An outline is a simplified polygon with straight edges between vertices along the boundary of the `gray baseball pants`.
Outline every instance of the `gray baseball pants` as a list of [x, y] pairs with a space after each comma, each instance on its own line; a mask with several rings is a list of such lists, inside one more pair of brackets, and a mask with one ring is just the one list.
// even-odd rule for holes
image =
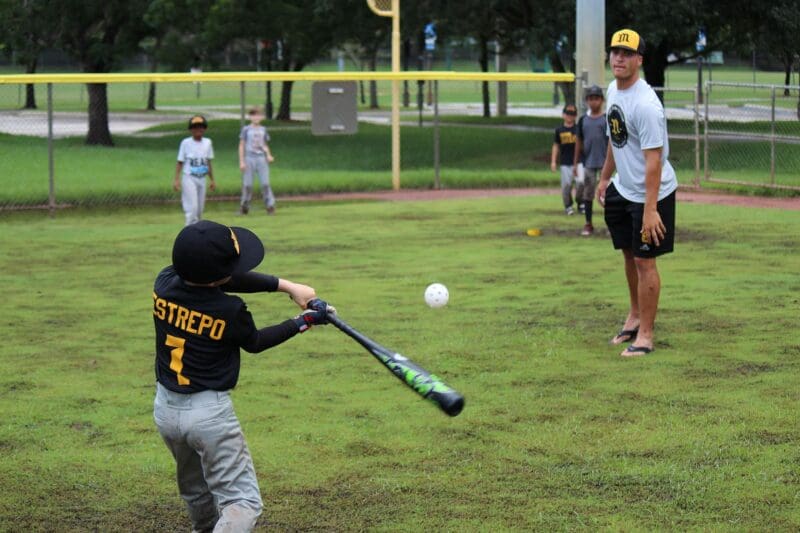
[[270, 185], [270, 177], [269, 166], [264, 155], [254, 156], [245, 156], [245, 169], [242, 176], [242, 183], [241, 206], [248, 208], [252, 197], [253, 187], [253, 174], [256, 173], [259, 178], [261, 186], [261, 192], [265, 206], [269, 208], [274, 207], [276, 201]]
[[579, 203], [584, 203], [592, 202], [594, 198], [597, 182], [597, 178], [602, 168], [596, 168], [584, 167], [584, 179], [580, 186], [576, 188], [576, 198]]
[[199, 178], [183, 174], [181, 185], [181, 195], [182, 205], [185, 216], [185, 222], [186, 226], [193, 224], [202, 219], [206, 195], [206, 177]]
[[160, 434], [176, 461], [178, 486], [181, 496], [186, 503], [194, 532], [248, 532], [253, 529], [262, 510], [262, 502], [253, 463], [228, 391], [206, 391], [190, 394], [175, 393], [157, 383], [154, 411], [154, 418]]
[[560, 179], [562, 195], [562, 200], [565, 208], [569, 208], [573, 203], [572, 195], [573, 169], [573, 165], [560, 165]]

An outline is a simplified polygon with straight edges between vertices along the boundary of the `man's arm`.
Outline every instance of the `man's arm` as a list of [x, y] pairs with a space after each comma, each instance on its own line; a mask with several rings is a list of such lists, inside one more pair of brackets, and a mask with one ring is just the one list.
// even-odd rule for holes
[[557, 160], [559, 153], [559, 145], [555, 142], [552, 147], [551, 154], [551, 170], [554, 172], [558, 170]]
[[616, 169], [611, 142], [607, 142], [607, 154], [601, 171], [596, 194], [598, 201], [601, 206], [605, 207], [605, 194], [612, 175]]
[[666, 233], [666, 229], [657, 210], [658, 196], [661, 184], [662, 162], [662, 156], [663, 150], [660, 146], [659, 148], [647, 149], [643, 150], [645, 161], [645, 198], [644, 211], [642, 225], [642, 234], [649, 240], [658, 246]]

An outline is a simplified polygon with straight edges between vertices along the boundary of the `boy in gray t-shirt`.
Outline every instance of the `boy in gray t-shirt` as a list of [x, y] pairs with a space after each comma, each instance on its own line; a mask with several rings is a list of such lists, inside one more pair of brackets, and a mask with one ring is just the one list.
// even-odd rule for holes
[[261, 184], [261, 190], [267, 213], [271, 215], [275, 213], [275, 198], [270, 185], [269, 176], [269, 164], [275, 160], [267, 143], [271, 139], [265, 127], [260, 124], [265, 117], [258, 106], [250, 109], [248, 113], [250, 124], [243, 127], [240, 134], [239, 153], [239, 165], [242, 172], [242, 190], [240, 206], [240, 214], [248, 214], [253, 190], [253, 173], [257, 173]]
[[585, 216], [585, 224], [581, 234], [585, 236], [592, 235], [594, 230], [592, 222], [592, 203], [595, 192], [597, 178], [605, 162], [608, 139], [606, 135], [606, 120], [603, 108], [604, 98], [602, 89], [598, 85], [593, 85], [586, 91], [587, 114], [581, 117], [577, 124], [577, 136], [574, 165], [574, 174], [577, 178], [578, 163], [582, 161], [584, 168], [584, 178], [582, 182], [577, 182], [576, 195], [579, 204]]

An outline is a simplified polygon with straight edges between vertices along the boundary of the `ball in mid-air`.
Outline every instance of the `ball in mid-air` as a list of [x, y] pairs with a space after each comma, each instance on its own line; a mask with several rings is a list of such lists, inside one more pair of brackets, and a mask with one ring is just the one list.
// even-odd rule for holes
[[449, 297], [448, 289], [442, 283], [432, 283], [426, 289], [424, 295], [425, 301], [430, 308], [439, 308], [444, 306], [448, 303]]

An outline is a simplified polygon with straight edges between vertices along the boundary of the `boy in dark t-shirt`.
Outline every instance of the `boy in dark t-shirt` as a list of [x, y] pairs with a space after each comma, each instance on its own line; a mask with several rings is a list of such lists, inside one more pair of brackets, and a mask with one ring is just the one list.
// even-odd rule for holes
[[567, 104], [562, 111], [563, 125], [555, 128], [554, 141], [551, 152], [551, 170], [555, 172], [560, 170], [562, 197], [566, 215], [574, 215], [572, 193], [573, 169], [576, 139], [576, 129], [575, 122], [577, 114], [577, 108], [572, 104]]
[[575, 168], [574, 175], [578, 178], [577, 167], [579, 162], [583, 164], [583, 179], [576, 188], [576, 201], [583, 206], [583, 212], [585, 216], [585, 224], [581, 234], [587, 236], [592, 235], [594, 230], [592, 220], [593, 200], [597, 179], [605, 161], [608, 141], [605, 133], [606, 129], [606, 118], [603, 109], [604, 98], [602, 89], [598, 85], [593, 85], [586, 90], [587, 114], [581, 117], [577, 124], [577, 142], [574, 156]]
[[[228, 227], [206, 219], [184, 228], [177, 236], [172, 249], [172, 264], [158, 274], [152, 292], [155, 341], [156, 398], [154, 404], [154, 418], [160, 434], [175, 459], [179, 491], [186, 504], [195, 531], [251, 531], [262, 509], [262, 501], [251, 457], [229, 395], [239, 379], [240, 349], [257, 353], [279, 344], [314, 325], [326, 323], [327, 313], [335, 311], [322, 302], [312, 310], [308, 303], [317, 297], [313, 288], [269, 275], [251, 272], [264, 258], [264, 248], [257, 235], [244, 228]], [[305, 312], [272, 326], [258, 329], [244, 301], [231, 293], [286, 292]]]

